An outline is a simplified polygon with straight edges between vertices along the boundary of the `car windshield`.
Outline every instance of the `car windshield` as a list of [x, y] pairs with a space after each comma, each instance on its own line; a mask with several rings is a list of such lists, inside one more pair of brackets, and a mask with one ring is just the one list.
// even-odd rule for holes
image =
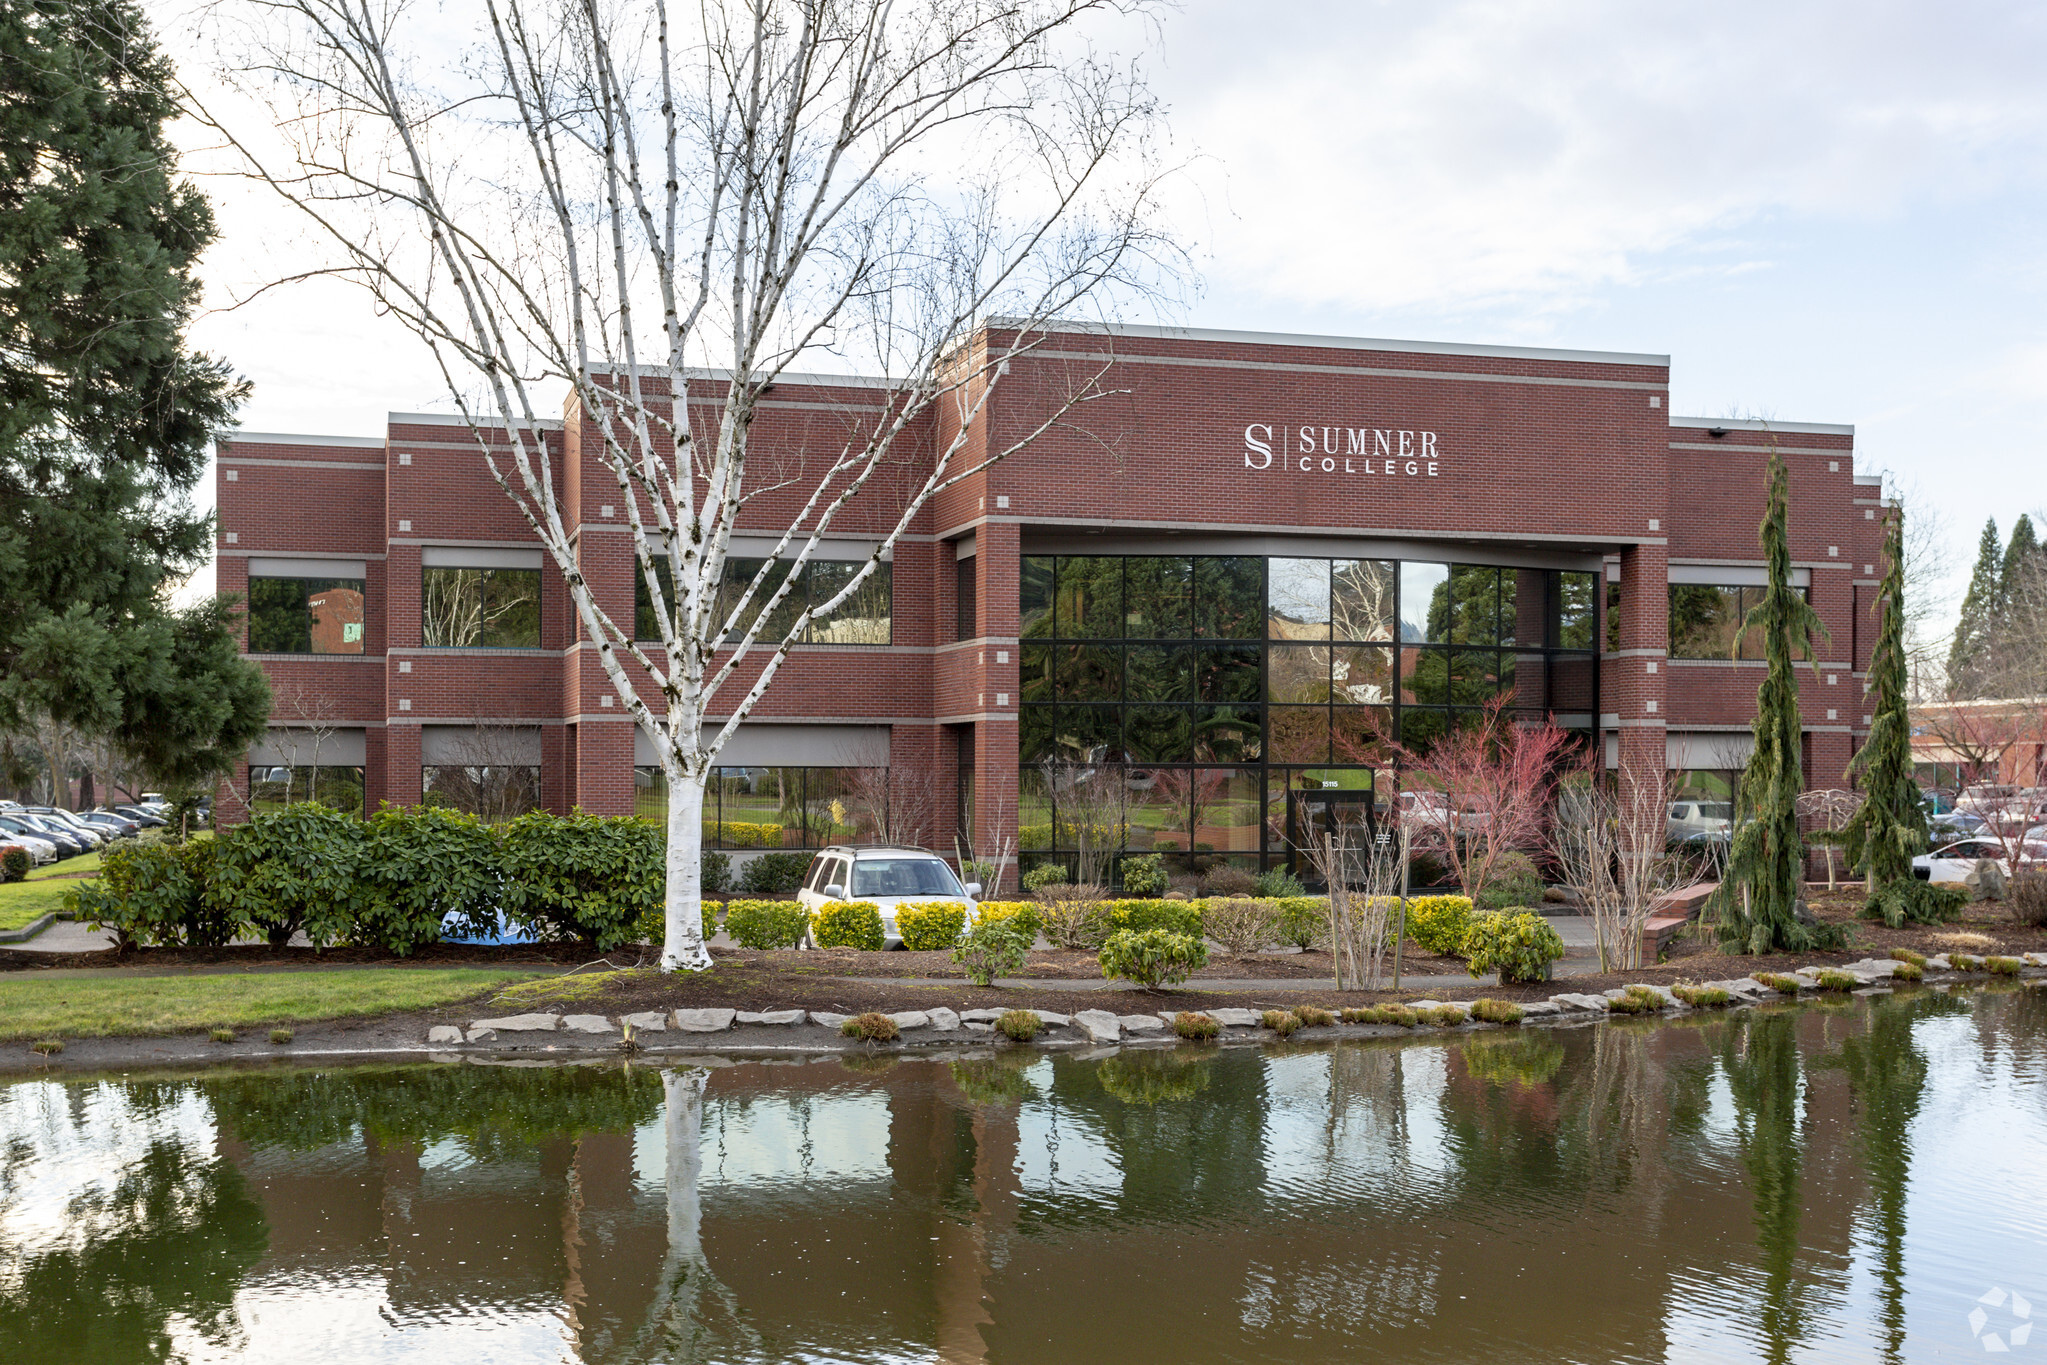
[[854, 866], [851, 893], [855, 899], [882, 897], [920, 897], [924, 896], [961, 897], [964, 892], [951, 870], [942, 860], [927, 856], [884, 857], [856, 859]]

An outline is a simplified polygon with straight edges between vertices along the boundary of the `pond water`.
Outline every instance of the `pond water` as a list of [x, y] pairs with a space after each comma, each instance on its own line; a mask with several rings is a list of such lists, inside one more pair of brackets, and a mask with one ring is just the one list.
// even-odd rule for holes
[[1061, 1055], [1025, 1050], [953, 1061], [864, 1058], [670, 1068], [447, 1065], [280, 1070], [0, 1083], [0, 1361], [497, 1362], [611, 1361], [1112, 1362], [1958, 1360], [2047, 1349], [2047, 989], [1907, 994], [1676, 1020], [1357, 1043]]

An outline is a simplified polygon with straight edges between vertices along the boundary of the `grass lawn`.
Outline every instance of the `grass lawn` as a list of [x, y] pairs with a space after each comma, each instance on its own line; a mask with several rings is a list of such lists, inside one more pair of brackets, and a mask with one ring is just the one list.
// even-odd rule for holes
[[74, 878], [81, 874], [97, 874], [101, 869], [101, 851], [70, 858], [32, 869], [27, 875], [27, 880], [33, 881], [50, 879]]
[[212, 1028], [306, 1021], [427, 1008], [453, 1003], [535, 975], [536, 971], [476, 968], [368, 968], [166, 977], [100, 976], [48, 978], [15, 975], [0, 985], [0, 1040], [164, 1034]]
[[62, 910], [65, 894], [77, 883], [67, 880], [33, 880], [0, 885], [0, 930], [19, 929], [44, 914]]

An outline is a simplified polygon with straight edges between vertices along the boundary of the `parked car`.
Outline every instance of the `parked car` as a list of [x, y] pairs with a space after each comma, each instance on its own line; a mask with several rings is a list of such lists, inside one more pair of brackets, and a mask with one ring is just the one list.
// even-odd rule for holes
[[101, 848], [113, 837], [102, 829], [88, 824], [71, 812], [55, 807], [39, 806], [26, 809], [47, 824], [56, 826], [66, 832], [86, 839], [92, 848]]
[[1667, 814], [1667, 839], [1671, 841], [1684, 841], [1697, 834], [1727, 834], [1732, 828], [1732, 805], [1728, 802], [1686, 800], [1670, 803]]
[[[1913, 858], [1914, 877], [1937, 882], [1960, 882], [1984, 859], [2006, 866], [2007, 850], [2002, 840], [1991, 838], [1973, 838], [1945, 845]], [[2020, 862], [2033, 862], [2047, 855], [2047, 843], [2029, 842], [2021, 846]]]
[[959, 902], [966, 907], [968, 924], [972, 925], [980, 883], [961, 884], [950, 866], [938, 853], [912, 846], [839, 846], [822, 849], [813, 859], [797, 896], [808, 913], [834, 900], [872, 901], [879, 909], [887, 947], [900, 945], [895, 909], [902, 903]]
[[56, 862], [60, 855], [56, 844], [26, 826], [17, 823], [4, 813], [0, 813], [0, 845], [19, 846], [28, 851], [32, 863], [39, 865]]
[[110, 811], [101, 809], [81, 813], [80, 819], [92, 824], [109, 830], [117, 837], [131, 837], [139, 833], [142, 827], [139, 822]]
[[29, 831], [53, 842], [58, 847], [60, 859], [80, 855], [97, 847], [97, 841], [88, 841], [86, 836], [71, 832], [67, 828], [23, 809], [12, 814], [11, 818]]
[[113, 808], [114, 812], [135, 821], [145, 828], [167, 827], [168, 821], [163, 816], [147, 808], [135, 805], [120, 805]]

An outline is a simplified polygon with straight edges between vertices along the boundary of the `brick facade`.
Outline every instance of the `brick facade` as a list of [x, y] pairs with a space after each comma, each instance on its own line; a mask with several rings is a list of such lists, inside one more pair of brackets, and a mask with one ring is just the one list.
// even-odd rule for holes
[[[1266, 556], [1311, 543], [1302, 553], [1572, 565], [1602, 571], [1619, 605], [1618, 640], [1601, 640], [1594, 724], [1611, 758], [1649, 765], [1714, 747], [1711, 737], [1745, 734], [1762, 664], [1668, 658], [1668, 584], [1757, 574], [1766, 459], [1773, 443], [1790, 466], [1792, 557], [1831, 636], [1818, 669], [1800, 677], [1813, 785], [1834, 785], [1865, 727], [1862, 685], [1882, 550], [1879, 480], [1855, 474], [1851, 428], [1672, 418], [1667, 357], [1133, 328], [1058, 331], [1015, 360], [963, 437], [944, 406], [899, 440], [892, 458], [832, 529], [854, 546], [881, 537], [944, 449], [959, 468], [1023, 440], [1067, 394], [1090, 384], [1103, 391], [1016, 454], [940, 493], [914, 521], [894, 552], [892, 645], [798, 644], [753, 718], [758, 722], [886, 727], [894, 766], [948, 796], [928, 841], [949, 848], [959, 745], [970, 744], [972, 800], [985, 836], [1017, 821], [1020, 559], [1036, 546], [1101, 541], [1105, 553], [1172, 553], [1174, 543]], [[335, 724], [362, 729], [369, 803], [421, 799], [422, 727], [492, 721], [539, 729], [545, 805], [619, 814], [633, 810], [632, 726], [616, 703], [556, 571], [544, 569], [540, 645], [528, 649], [448, 649], [422, 645], [422, 556], [465, 549], [511, 553], [536, 544], [465, 426], [450, 418], [395, 413], [378, 439], [236, 434], [219, 445], [219, 590], [246, 594], [251, 561], [360, 561], [366, 590], [361, 655], [257, 655], [279, 693], [277, 725], [292, 726], [291, 697], [318, 696]], [[882, 409], [882, 390], [845, 381], [784, 380], [765, 397], [751, 435], [757, 496], [742, 516], [743, 532], [777, 534], [846, 441]], [[617, 477], [602, 463], [600, 433], [574, 409], [544, 437], [582, 571], [613, 620], [632, 619], [635, 570]], [[971, 541], [976, 638], [956, 640], [958, 565]], [[724, 697], [743, 694], [748, 666]]]

